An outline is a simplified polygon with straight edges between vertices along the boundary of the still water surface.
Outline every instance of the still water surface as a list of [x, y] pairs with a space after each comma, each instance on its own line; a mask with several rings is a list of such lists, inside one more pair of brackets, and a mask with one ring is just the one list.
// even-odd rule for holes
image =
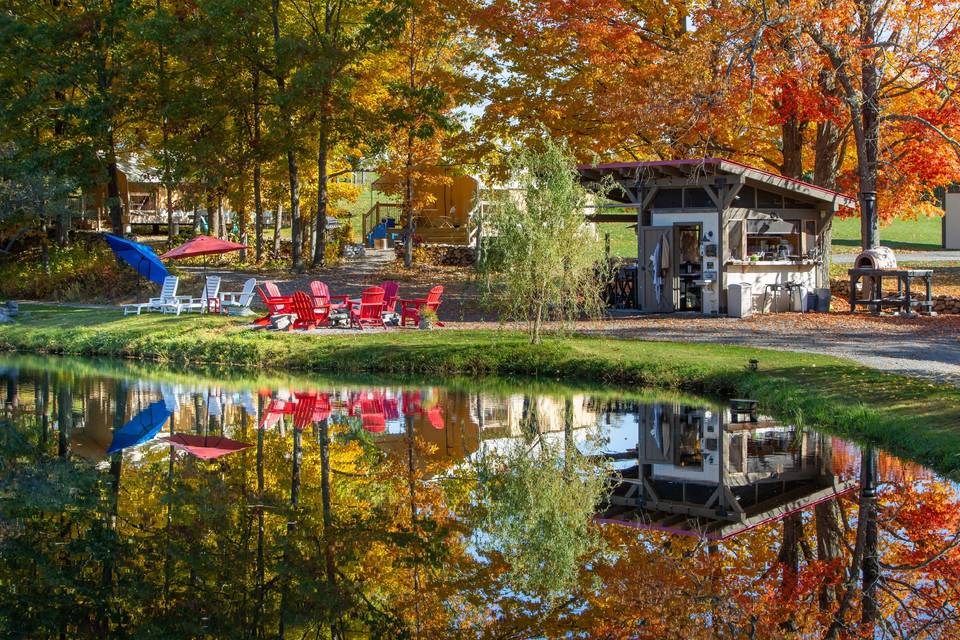
[[805, 428], [733, 412], [726, 403], [670, 396], [597, 394], [534, 385], [369, 383], [281, 377], [225, 381], [222, 376], [65, 359], [10, 358], [0, 359], [4, 403], [0, 432], [0, 636], [15, 638], [316, 638], [523, 638], [958, 637], [960, 496], [956, 485], [917, 465]]

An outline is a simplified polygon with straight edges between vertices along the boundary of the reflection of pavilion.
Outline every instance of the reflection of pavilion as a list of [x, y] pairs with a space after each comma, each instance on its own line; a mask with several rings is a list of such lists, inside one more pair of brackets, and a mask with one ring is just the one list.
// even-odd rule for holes
[[637, 448], [614, 455], [620, 461], [635, 460], [637, 464], [623, 470], [600, 520], [714, 539], [723, 539], [764, 523], [774, 521], [852, 489], [854, 481], [837, 479], [832, 468], [831, 439], [815, 432], [797, 429], [762, 419], [756, 422], [732, 422], [730, 410], [668, 405], [641, 405]]

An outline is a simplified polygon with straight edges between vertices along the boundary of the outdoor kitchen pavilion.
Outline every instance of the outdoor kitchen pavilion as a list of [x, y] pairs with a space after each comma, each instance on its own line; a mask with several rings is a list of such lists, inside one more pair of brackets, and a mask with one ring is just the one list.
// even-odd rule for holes
[[857, 201], [846, 195], [729, 160], [710, 158], [666, 161], [612, 163], [577, 167], [584, 185], [600, 191], [605, 183], [614, 185], [605, 196], [611, 203], [596, 204], [588, 219], [597, 222], [634, 222], [637, 226], [638, 264], [626, 267], [626, 278], [631, 280], [629, 305], [645, 312], [693, 311], [708, 314], [740, 315], [767, 310], [811, 309], [817, 288], [829, 288], [829, 231], [834, 214], [841, 208], [854, 208]]

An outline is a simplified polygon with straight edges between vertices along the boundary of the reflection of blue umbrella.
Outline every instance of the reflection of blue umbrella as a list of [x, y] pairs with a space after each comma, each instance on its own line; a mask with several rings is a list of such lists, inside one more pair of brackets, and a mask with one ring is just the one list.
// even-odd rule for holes
[[107, 453], [111, 453], [149, 441], [159, 432], [171, 415], [171, 413], [166, 407], [164, 401], [155, 401], [127, 423], [113, 432], [113, 438]]
[[103, 234], [106, 240], [117, 257], [126, 262], [135, 269], [137, 273], [158, 284], [162, 284], [165, 277], [171, 275], [155, 253], [149, 246], [135, 242], [110, 234]]

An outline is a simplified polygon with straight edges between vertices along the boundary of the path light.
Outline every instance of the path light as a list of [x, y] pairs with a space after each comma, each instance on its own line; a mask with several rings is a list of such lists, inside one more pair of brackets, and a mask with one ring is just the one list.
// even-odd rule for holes
[[749, 369], [752, 371], [758, 371], [759, 361], [756, 359], [750, 359], [749, 362]]

